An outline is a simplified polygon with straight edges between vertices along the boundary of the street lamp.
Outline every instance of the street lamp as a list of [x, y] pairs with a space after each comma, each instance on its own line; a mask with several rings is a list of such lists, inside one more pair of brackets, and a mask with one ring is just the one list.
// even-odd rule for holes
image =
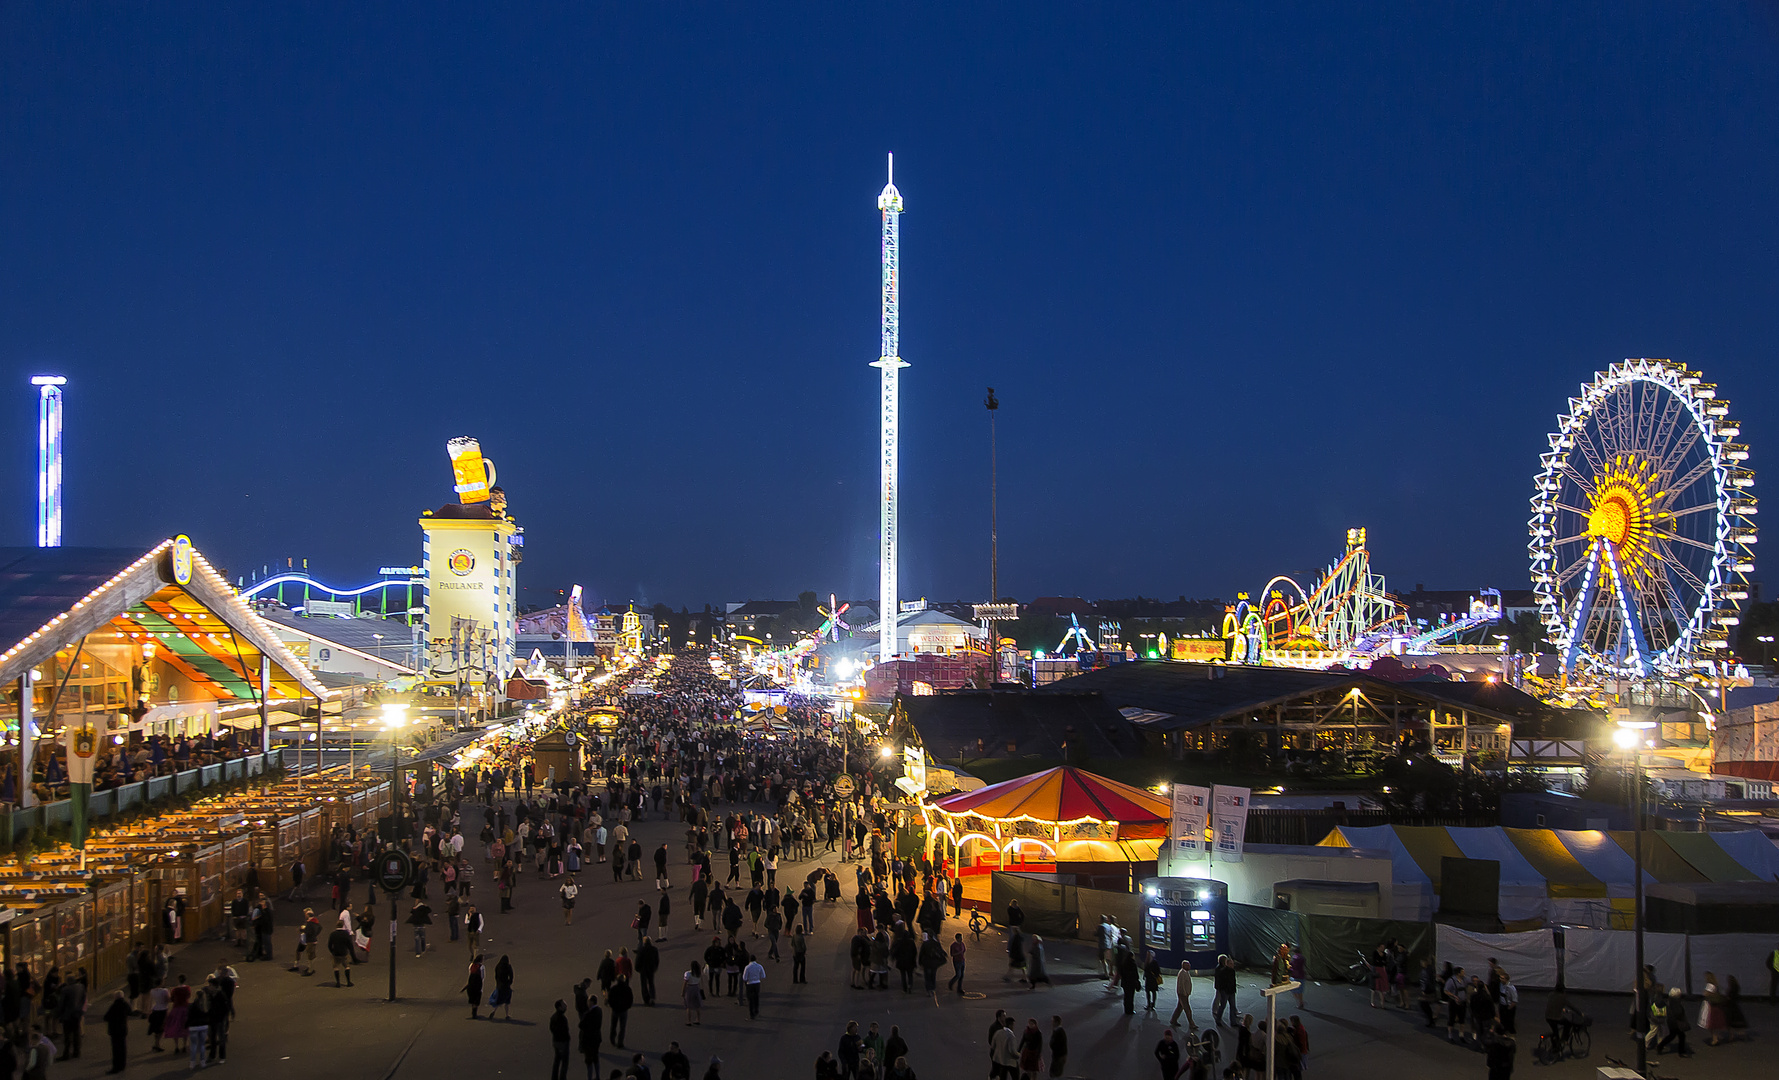
[[1641, 751], [1647, 737], [1645, 733], [1656, 725], [1648, 721], [1620, 721], [1613, 735], [1614, 743], [1628, 754], [1632, 789], [1634, 852], [1634, 924], [1635, 946], [1634, 996], [1636, 1020], [1633, 1024], [1637, 1056], [1637, 1073], [1647, 1076], [1647, 1046], [1643, 1035], [1649, 1022], [1648, 1005], [1644, 980], [1645, 953], [1643, 903], [1643, 775], [1641, 761]]

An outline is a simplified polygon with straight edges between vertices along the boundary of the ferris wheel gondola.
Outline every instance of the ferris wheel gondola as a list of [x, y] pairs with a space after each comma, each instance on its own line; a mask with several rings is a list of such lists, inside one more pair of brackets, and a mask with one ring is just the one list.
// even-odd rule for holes
[[1669, 360], [1633, 359], [1612, 366], [1583, 386], [1549, 438], [1531, 501], [1529, 552], [1532, 582], [1547, 635], [1558, 650], [1563, 676], [1571, 680], [1682, 678], [1724, 654], [1753, 565], [1750, 549], [1755, 542], [1753, 476], [1726, 401], [1697, 373]]

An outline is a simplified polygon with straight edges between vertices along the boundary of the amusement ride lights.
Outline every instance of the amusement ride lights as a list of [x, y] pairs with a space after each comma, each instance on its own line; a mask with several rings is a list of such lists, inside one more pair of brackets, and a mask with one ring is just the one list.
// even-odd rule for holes
[[1669, 360], [1629, 359], [1595, 376], [1560, 418], [1535, 483], [1528, 526], [1531, 575], [1543, 623], [1559, 653], [1564, 680], [1681, 678], [1713, 666], [1727, 648], [1738, 602], [1749, 598], [1744, 576], [1753, 570], [1751, 547], [1757, 541], [1747, 446], [1730, 441], [1741, 434], [1725, 400], [1699, 374]]
[[31, 383], [39, 388], [38, 481], [38, 547], [60, 547], [62, 543], [63, 500], [62, 495], [63, 467], [62, 444], [62, 387], [66, 382], [65, 376], [39, 375], [32, 378]]

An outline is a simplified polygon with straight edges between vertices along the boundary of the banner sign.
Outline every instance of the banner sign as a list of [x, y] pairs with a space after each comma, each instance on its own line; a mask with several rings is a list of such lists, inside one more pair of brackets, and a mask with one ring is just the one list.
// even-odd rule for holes
[[1205, 831], [1210, 804], [1211, 791], [1207, 788], [1175, 783], [1172, 787], [1172, 811], [1170, 835], [1170, 848], [1175, 859], [1195, 860], [1203, 858], [1206, 852]]
[[1217, 785], [1214, 790], [1214, 825], [1215, 831], [1214, 858], [1225, 861], [1241, 861], [1251, 789]]
[[94, 777], [96, 756], [100, 734], [91, 721], [83, 717], [68, 724], [64, 732], [66, 747], [69, 783], [79, 785], [92, 785]]

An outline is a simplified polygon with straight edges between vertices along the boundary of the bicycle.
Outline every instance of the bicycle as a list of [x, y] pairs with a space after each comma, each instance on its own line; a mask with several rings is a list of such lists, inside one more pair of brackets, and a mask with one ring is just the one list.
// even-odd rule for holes
[[1540, 1035], [1532, 1055], [1535, 1064], [1545, 1065], [1552, 1064], [1570, 1057], [1585, 1058], [1591, 1052], [1590, 1018], [1580, 1016], [1564, 1025], [1560, 1033], [1555, 1035], [1548, 1033]]
[[1214, 1073], [1220, 1056], [1220, 1038], [1214, 1027], [1196, 1030], [1190, 1030], [1181, 1042], [1183, 1056], [1190, 1058], [1196, 1058], [1207, 1062], [1210, 1071]]
[[979, 909], [973, 909], [967, 925], [973, 934], [975, 941], [979, 943], [983, 932], [989, 925], [987, 919]]

